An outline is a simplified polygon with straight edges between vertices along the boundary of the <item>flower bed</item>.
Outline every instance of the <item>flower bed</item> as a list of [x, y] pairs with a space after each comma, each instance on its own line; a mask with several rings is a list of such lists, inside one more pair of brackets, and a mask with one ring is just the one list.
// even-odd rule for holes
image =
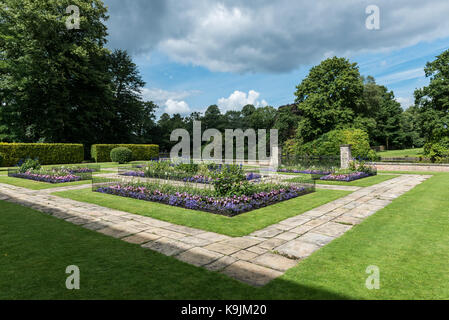
[[41, 182], [54, 183], [62, 183], [73, 182], [82, 180], [82, 177], [69, 173], [67, 174], [44, 174], [34, 173], [29, 171], [22, 173], [18, 172], [10, 175], [12, 177], [27, 179]]
[[321, 177], [320, 180], [329, 181], [339, 181], [348, 182], [360, 179], [371, 176], [373, 174], [369, 174], [364, 172], [353, 172], [353, 173], [333, 174], [331, 174]]
[[26, 170], [20, 169], [8, 169], [8, 176], [10, 177], [19, 178], [55, 184], [56, 183], [63, 183], [79, 181], [84, 180], [88, 180], [92, 179], [92, 172], [96, 170], [89, 168], [76, 168], [68, 169], [70, 168], [57, 167], [59, 168], [45, 169], [32, 169]]
[[[168, 175], [160, 174], [159, 175], [153, 174], [147, 174], [143, 171], [139, 170], [125, 170], [121, 172], [119, 168], [119, 174], [125, 176], [137, 177], [160, 178], [166, 178], [171, 180], [175, 180], [187, 182], [208, 184], [213, 182], [213, 178], [203, 175], [196, 175], [192, 176], [184, 174], [185, 175], [179, 174], [166, 174]], [[262, 176], [260, 174], [249, 172], [251, 173], [246, 173], [246, 180], [249, 181], [261, 179]]]
[[278, 169], [277, 172], [284, 173], [300, 173], [304, 174], [323, 175], [328, 175], [332, 173], [330, 170], [322, 170], [316, 169], [318, 170], [299, 169], [290, 169], [280, 168], [282, 169]]
[[229, 216], [233, 216], [297, 197], [314, 191], [314, 188], [298, 185], [279, 185], [267, 191], [260, 191], [250, 195], [246, 195], [227, 197], [218, 197], [205, 190], [200, 191], [193, 189], [185, 189], [177, 190], [172, 186], [170, 190], [155, 184], [144, 184], [140, 185], [132, 184], [115, 183], [111, 185], [95, 187], [93, 191], [101, 193], [166, 204], [193, 210], [199, 210]]

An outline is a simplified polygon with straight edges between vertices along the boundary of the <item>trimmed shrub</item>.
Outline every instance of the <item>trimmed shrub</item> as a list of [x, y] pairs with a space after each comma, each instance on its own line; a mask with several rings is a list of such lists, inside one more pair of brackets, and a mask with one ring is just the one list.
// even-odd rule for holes
[[127, 163], [131, 161], [132, 157], [132, 152], [130, 149], [123, 147], [118, 147], [113, 149], [112, 149], [110, 153], [110, 158], [113, 162], [117, 162], [120, 164]]
[[159, 154], [159, 145], [128, 144], [96, 144], [91, 146], [91, 157], [97, 162], [107, 162], [111, 161], [110, 154], [113, 149], [119, 147], [124, 147], [130, 149], [132, 152], [132, 156], [131, 161], [150, 160], [158, 158]]
[[2, 164], [3, 162], [4, 157], [2, 153], [0, 153], [0, 167], [1, 167], [4, 165]]
[[440, 162], [444, 160], [449, 158], [449, 137], [444, 137], [437, 142], [429, 142], [425, 144], [424, 149], [424, 154], [431, 159], [432, 162]]
[[2, 153], [4, 157], [2, 165], [5, 166], [14, 166], [27, 159], [38, 159], [42, 165], [53, 164], [70, 164], [81, 163], [84, 159], [84, 149], [82, 144], [70, 144], [48, 143], [0, 143], [0, 153]]
[[42, 167], [37, 159], [33, 160], [34, 159], [28, 159], [20, 166], [19, 171], [20, 173], [24, 173], [30, 170], [38, 170]]
[[326, 155], [334, 155], [336, 156], [340, 154], [340, 146], [343, 144], [352, 144], [352, 154], [354, 158], [360, 157], [366, 159], [372, 159], [376, 157], [375, 152], [371, 150], [369, 142], [369, 137], [367, 133], [360, 129], [342, 129], [340, 130], [334, 130], [327, 133], [315, 140], [298, 147], [298, 153], [301, 154], [325, 156]]

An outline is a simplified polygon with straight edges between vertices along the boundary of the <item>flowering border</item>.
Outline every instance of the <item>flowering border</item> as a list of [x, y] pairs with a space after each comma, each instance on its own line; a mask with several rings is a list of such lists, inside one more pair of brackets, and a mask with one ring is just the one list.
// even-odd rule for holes
[[260, 192], [249, 196], [217, 197], [191, 194], [185, 192], [181, 193], [177, 192], [172, 194], [166, 193], [156, 190], [152, 191], [142, 186], [123, 186], [119, 184], [115, 184], [106, 187], [102, 186], [96, 188], [93, 191], [101, 193], [125, 197], [152, 202], [156, 202], [192, 210], [204, 211], [206, 212], [228, 216], [233, 216], [261, 208], [284, 201], [288, 200], [313, 192], [313, 189], [309, 189], [302, 186], [291, 185], [275, 189], [269, 192]]
[[357, 180], [368, 177], [374, 175], [363, 172], [353, 172], [355, 173], [341, 174], [331, 174], [321, 177], [320, 180], [327, 181], [335, 181], [350, 182], [356, 180]]

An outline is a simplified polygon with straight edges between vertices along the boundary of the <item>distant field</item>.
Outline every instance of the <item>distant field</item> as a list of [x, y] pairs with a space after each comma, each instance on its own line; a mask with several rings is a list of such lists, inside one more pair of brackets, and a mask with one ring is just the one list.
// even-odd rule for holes
[[423, 155], [423, 148], [414, 148], [416, 149], [411, 149], [395, 150], [379, 152], [377, 154], [382, 157], [389, 157], [387, 158], [394, 157], [418, 157]]

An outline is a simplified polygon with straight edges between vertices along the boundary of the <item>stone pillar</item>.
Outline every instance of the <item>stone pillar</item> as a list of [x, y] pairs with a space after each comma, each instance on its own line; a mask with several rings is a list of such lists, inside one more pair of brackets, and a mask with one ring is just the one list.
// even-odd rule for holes
[[348, 169], [351, 161], [352, 159], [351, 149], [352, 145], [348, 144], [346, 144], [340, 146], [340, 151], [341, 165], [341, 169]]

